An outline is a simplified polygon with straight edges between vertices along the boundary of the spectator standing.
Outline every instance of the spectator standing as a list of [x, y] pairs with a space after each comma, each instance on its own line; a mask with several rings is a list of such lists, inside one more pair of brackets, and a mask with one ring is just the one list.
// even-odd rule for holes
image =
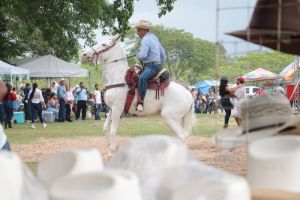
[[53, 93], [57, 94], [57, 90], [59, 86], [54, 80], [51, 84], [51, 88], [49, 89], [51, 89], [51, 93]]
[[14, 108], [14, 101], [16, 101], [16, 94], [17, 93], [13, 92], [12, 87], [9, 83], [6, 83], [7, 92], [4, 97], [3, 100], [3, 106], [5, 114], [5, 128], [8, 128], [6, 127], [12, 128], [11, 120], [12, 120]]
[[46, 126], [46, 122], [45, 124], [42, 117], [42, 111], [44, 104], [44, 99], [41, 90], [38, 89], [38, 85], [37, 83], [33, 83], [32, 89], [30, 91], [28, 95], [29, 95], [29, 100], [31, 104], [31, 115], [32, 123], [31, 128], [34, 129], [36, 128], [35, 125], [36, 112], [37, 112], [41, 123], [42, 123], [43, 128], [47, 127]]
[[66, 100], [67, 96], [66, 91], [64, 84], [65, 84], [65, 80], [62, 78], [58, 87], [57, 91], [57, 95], [59, 102], [60, 107], [59, 108], [59, 113], [58, 122], [65, 122], [66, 116]]
[[83, 82], [80, 82], [79, 88], [75, 89], [77, 90], [75, 91], [78, 97], [76, 98], [78, 99], [77, 102], [76, 119], [79, 119], [80, 115], [81, 110], [82, 111], [81, 116], [83, 121], [87, 120], [86, 119], [87, 102], [88, 95], [88, 91], [85, 87]]
[[72, 122], [71, 115], [72, 106], [74, 102], [74, 98], [73, 94], [70, 90], [70, 87], [68, 86], [66, 86], [66, 121], [71, 122]]
[[95, 84], [95, 90], [93, 94], [95, 103], [95, 120], [99, 120], [101, 119], [100, 116], [100, 109], [102, 104], [101, 97], [101, 91], [99, 89], [99, 85], [97, 84]]
[[23, 91], [24, 96], [23, 105], [24, 103], [24, 108], [25, 120], [29, 120], [31, 119], [30, 104], [28, 100], [28, 96], [29, 92], [31, 89], [29, 82], [28, 84], [27, 82]]
[[242, 102], [246, 99], [246, 96], [244, 84], [245, 81], [243, 77], [238, 77], [236, 80], [236, 84], [237, 86], [234, 93], [233, 103], [234, 107], [232, 111], [232, 115], [235, 119], [238, 126], [242, 125], [241, 124], [241, 106]]
[[[0, 125], [0, 149], [2, 150], [6, 150], [10, 151], [11, 150], [10, 145], [8, 141], [7, 137], [3, 130], [2, 125]], [[4, 101], [3, 100], [3, 98], [7, 93], [7, 88], [4, 82], [0, 80], [0, 102]], [[2, 113], [1, 114], [2, 116]]]
[[[233, 107], [233, 106], [230, 101], [231, 93], [232, 95], [235, 91], [235, 89], [230, 88], [228, 85], [228, 78], [224, 76], [224, 77], [221, 78], [220, 83], [219, 93], [221, 97], [221, 104], [223, 107], [225, 111], [224, 125], [223, 128], [227, 128], [228, 127], [228, 123], [231, 115], [231, 110]], [[239, 86], [235, 87], [238, 88], [238, 87]]]

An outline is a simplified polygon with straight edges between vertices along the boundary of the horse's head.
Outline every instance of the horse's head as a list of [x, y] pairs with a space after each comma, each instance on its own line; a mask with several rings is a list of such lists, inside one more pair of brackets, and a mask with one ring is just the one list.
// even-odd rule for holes
[[82, 63], [97, 64], [98, 61], [104, 61], [108, 59], [110, 55], [108, 53], [116, 44], [119, 38], [119, 36], [115, 38], [114, 39], [105, 41], [97, 44], [90, 48], [92, 49], [88, 51], [86, 51], [82, 54], [81, 59]]

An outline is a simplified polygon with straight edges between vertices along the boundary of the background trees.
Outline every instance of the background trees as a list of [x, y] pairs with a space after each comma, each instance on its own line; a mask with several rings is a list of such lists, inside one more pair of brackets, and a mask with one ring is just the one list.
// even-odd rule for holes
[[[114, 0], [113, 2], [105, 0], [86, 0], [82, 1], [66, 0], [0, 0], [0, 60], [6, 61], [17, 56], [30, 55], [44, 55], [50, 53], [58, 57], [68, 61], [77, 57], [80, 47], [78, 39], [82, 38], [86, 40], [86, 44], [90, 46], [94, 43], [94, 29], [101, 28], [104, 34], [110, 33], [113, 34], [119, 33], [123, 34], [130, 29], [128, 22], [133, 13], [134, 7], [134, 0]], [[172, 10], [175, 0], [159, 0], [157, 3], [159, 10], [157, 15], [161, 16]]]

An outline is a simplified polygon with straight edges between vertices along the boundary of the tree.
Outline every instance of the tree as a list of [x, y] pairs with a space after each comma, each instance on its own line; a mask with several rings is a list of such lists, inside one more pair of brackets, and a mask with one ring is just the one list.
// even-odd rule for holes
[[294, 59], [292, 55], [290, 55], [275, 51], [270, 51], [272, 52], [267, 51], [269, 52], [252, 52], [244, 55], [240, 57], [235, 58], [232, 64], [230, 65], [223, 65], [221, 68], [221, 74], [227, 76], [232, 79], [238, 76], [244, 75], [245, 74], [258, 68], [262, 68], [266, 69], [275, 73], [280, 73], [280, 71], [282, 71], [284, 67], [291, 63]]
[[[172, 28], [168, 28], [161, 26], [153, 26], [151, 30], [159, 39], [163, 47], [165, 48], [167, 57], [167, 62], [166, 66], [171, 73], [173, 79], [180, 79], [192, 84], [198, 81], [203, 77], [207, 75], [208, 70], [214, 68], [215, 62], [215, 45], [214, 43], [196, 38], [194, 38], [192, 34], [178, 29]], [[125, 42], [128, 49], [129, 54], [133, 54], [137, 52], [140, 45], [140, 39], [134, 35], [134, 30], [132, 30], [125, 36]], [[222, 48], [223, 52], [224, 54], [224, 48]]]
[[[130, 29], [128, 22], [133, 13], [134, 7], [134, 0], [115, 0], [111, 3], [106, 0], [86, 0], [82, 1], [64, 0], [0, 0], [0, 59], [6, 61], [17, 56], [22, 56], [26, 54], [37, 55], [44, 55], [50, 53], [68, 61], [75, 58], [80, 47], [77, 39], [82, 38], [86, 40], [86, 45], [93, 45], [95, 36], [94, 29], [101, 28], [104, 34], [123, 34]], [[159, 17], [172, 10], [175, 0], [158, 0], [157, 4], [159, 8]]]

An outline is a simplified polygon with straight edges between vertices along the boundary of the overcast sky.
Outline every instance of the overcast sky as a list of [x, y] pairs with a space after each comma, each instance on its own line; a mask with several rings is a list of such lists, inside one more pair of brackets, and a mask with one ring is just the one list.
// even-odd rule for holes
[[[156, 5], [156, 0], [140, 0], [135, 3], [134, 14], [130, 20], [131, 24], [141, 19], [145, 19], [150, 21], [154, 24], [183, 29], [188, 32], [192, 33], [195, 37], [211, 41], [216, 41], [216, 0], [177, 0], [174, 5], [174, 9], [169, 13], [159, 18], [157, 14], [159, 9]], [[239, 41], [233, 37], [227, 36], [224, 33], [237, 30], [245, 29], [247, 26], [251, 17], [256, 0], [219, 0], [220, 4], [220, 8], [237, 7], [245, 7], [250, 6], [250, 9], [233, 9], [223, 10], [219, 12], [219, 40], [224, 41]], [[236, 47], [231, 43], [223, 43], [229, 53], [241, 52], [248, 50], [258, 49], [260, 47], [246, 43], [239, 43]], [[105, 38], [101, 35], [101, 31], [97, 31], [97, 42], [102, 40]]]

